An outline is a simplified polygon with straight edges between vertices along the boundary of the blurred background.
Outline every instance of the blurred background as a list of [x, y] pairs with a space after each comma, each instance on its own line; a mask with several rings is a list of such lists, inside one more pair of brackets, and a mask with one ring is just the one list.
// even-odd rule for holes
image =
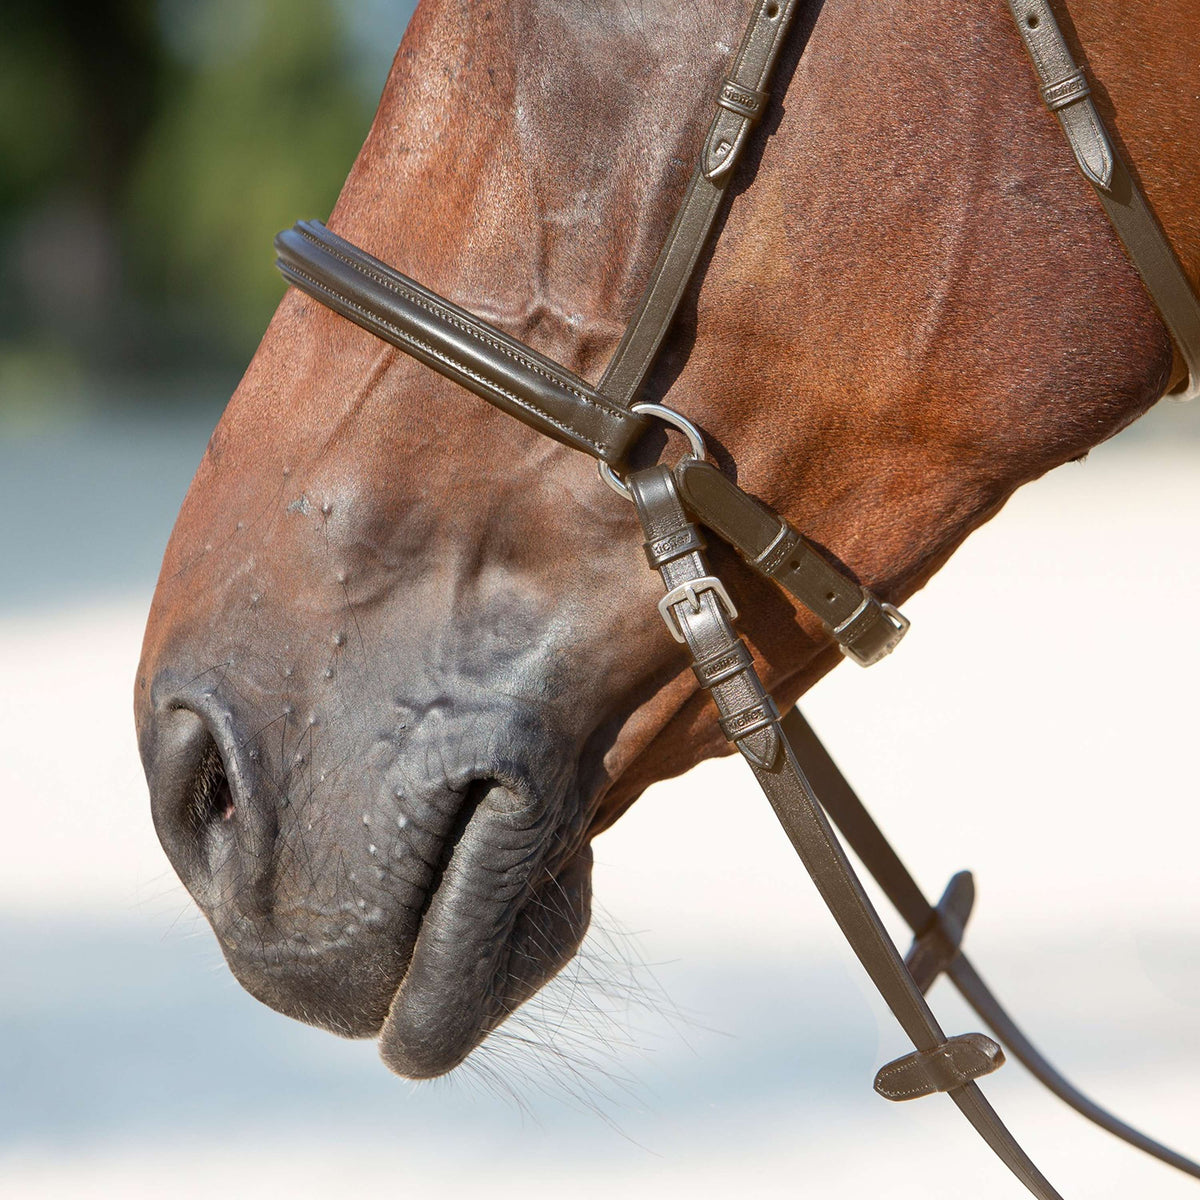
[[[342, 1042], [274, 1015], [241, 992], [155, 843], [129, 715], [132, 677], [160, 553], [206, 439], [281, 294], [270, 237], [299, 216], [327, 214], [362, 139], [412, 6], [387, 0], [117, 0], [92, 5], [6, 0], [0, 16], [0, 817], [0, 1197], [456, 1195], [526, 1196], [537, 1187], [586, 1196], [789, 1196], [824, 1189], [849, 1198], [1024, 1195], [945, 1101], [889, 1106], [869, 1090], [875, 1068], [905, 1050], [894, 1024], [867, 987], [741, 765], [725, 760], [652, 790], [597, 846], [598, 925], [577, 962], [468, 1070], [419, 1088], [388, 1076], [370, 1044]], [[980, 899], [967, 942], [980, 968], [1051, 1057], [1098, 1099], [1184, 1150], [1200, 1154], [1200, 912], [1194, 684], [1200, 661], [1188, 614], [1200, 600], [1200, 412], [1165, 403], [1114, 441], [1025, 490], [908, 606], [915, 627], [901, 654], [865, 675], [846, 665], [818, 687], [805, 707], [931, 895], [964, 865], [976, 869]], [[986, 1086], [997, 1107], [1066, 1196], [1195, 1196], [1197, 1186], [1091, 1130], [1011, 1064]], [[951, 1032], [980, 1027], [942, 983], [933, 1000]]]

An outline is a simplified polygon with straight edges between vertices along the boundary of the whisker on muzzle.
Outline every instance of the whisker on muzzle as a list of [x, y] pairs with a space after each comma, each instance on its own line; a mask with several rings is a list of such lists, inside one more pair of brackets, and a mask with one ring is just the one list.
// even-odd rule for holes
[[[530, 1115], [534, 1095], [541, 1095], [592, 1115], [626, 1137], [619, 1120], [620, 1113], [647, 1107], [650, 1101], [637, 1072], [638, 1061], [651, 1053], [653, 1040], [676, 1035], [687, 1041], [686, 1030], [699, 1024], [673, 1003], [640, 950], [635, 936], [607, 913], [594, 914], [590, 930], [573, 959], [531, 999], [511, 1013], [448, 1078], [451, 1083], [477, 1087]], [[550, 911], [553, 903], [547, 900], [540, 905]]]

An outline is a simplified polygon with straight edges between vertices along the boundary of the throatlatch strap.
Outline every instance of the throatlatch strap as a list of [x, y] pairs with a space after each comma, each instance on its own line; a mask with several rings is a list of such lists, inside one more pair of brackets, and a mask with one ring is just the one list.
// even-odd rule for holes
[[716, 101], [716, 110], [701, 156], [636, 311], [600, 381], [600, 388], [627, 407], [632, 404], [663, 340], [704, 247], [737, 162], [753, 126], [760, 119], [769, 97], [766, 91], [777, 57], [800, 0], [757, 0], [730, 75], [722, 82]]
[[671, 618], [685, 636], [699, 681], [711, 691], [723, 715], [721, 728], [746, 758], [798, 854], [855, 953], [917, 1050], [881, 1071], [880, 1093], [896, 1099], [944, 1090], [1003, 1161], [1039, 1200], [1059, 1200], [1059, 1196], [1016, 1142], [973, 1081], [1004, 1061], [998, 1046], [980, 1034], [947, 1039], [882, 924], [804, 776], [780, 728], [777, 713], [754, 668], [747, 649], [730, 623], [726, 605], [697, 544], [698, 535], [688, 519], [670, 470], [658, 466], [631, 474], [629, 483], [649, 548], [659, 548], [651, 555], [673, 600]]
[[1085, 74], [1074, 61], [1047, 0], [1008, 0], [1016, 25], [1037, 73], [1043, 101], [1058, 117], [1082, 173], [1094, 189], [1168, 329], [1186, 365], [1189, 378], [1171, 394], [1174, 399], [1189, 400], [1200, 396], [1200, 300], [1138, 185], [1108, 135], [1101, 118], [1092, 101]]

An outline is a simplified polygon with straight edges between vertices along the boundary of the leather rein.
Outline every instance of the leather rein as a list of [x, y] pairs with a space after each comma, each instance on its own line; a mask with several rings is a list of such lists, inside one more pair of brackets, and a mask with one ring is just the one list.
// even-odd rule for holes
[[[892, 1101], [945, 1092], [1033, 1195], [1048, 1200], [1059, 1196], [1005, 1127], [975, 1082], [1004, 1063], [1003, 1043], [1038, 1079], [1085, 1117], [1172, 1166], [1200, 1179], [1199, 1165], [1132, 1128], [1093, 1103], [1054, 1069], [1018, 1028], [960, 949], [975, 890], [968, 871], [954, 876], [937, 906], [930, 904], [797, 708], [781, 717], [734, 625], [736, 605], [705, 559], [701, 525], [735, 548], [748, 564], [818, 616], [846, 656], [867, 667], [893, 651], [909, 626], [905, 618], [819, 554], [794, 527], [707, 462], [702, 434], [686, 417], [664, 406], [636, 399], [705, 247], [737, 162], [766, 106], [771, 73], [801, 0], [757, 0], [729, 75], [720, 84], [713, 119], [693, 175], [634, 316], [598, 385], [594, 385], [355, 247], [314, 220], [300, 223], [276, 237], [279, 268], [289, 283], [538, 431], [595, 458], [604, 481], [634, 503], [644, 531], [646, 556], [665, 584], [659, 610], [673, 638], [687, 646], [698, 681], [718, 705], [721, 729], [746, 759], [838, 925], [913, 1044], [915, 1051], [879, 1069], [874, 1089]], [[1057, 114], [1082, 172], [1091, 183], [1168, 327], [1188, 374], [1182, 396], [1200, 395], [1200, 303], [1133, 177], [1111, 142], [1047, 0], [1007, 0], [1048, 107]], [[1000, 1041], [979, 1033], [947, 1037], [928, 1005], [924, 993], [945, 973]], [[627, 459], [653, 419], [685, 433], [691, 451], [678, 464], [628, 471]], [[831, 825], [832, 821], [914, 933], [911, 949], [903, 957], [885, 929]]]

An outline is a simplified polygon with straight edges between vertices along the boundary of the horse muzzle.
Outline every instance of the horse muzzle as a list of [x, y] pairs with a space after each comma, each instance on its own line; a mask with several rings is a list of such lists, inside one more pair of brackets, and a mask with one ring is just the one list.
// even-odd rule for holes
[[577, 804], [570, 803], [562, 768], [535, 771], [553, 741], [535, 722], [496, 712], [416, 722], [404, 737], [346, 738], [362, 728], [329, 730], [298, 708], [234, 711], [207, 691], [160, 680], [140, 737], [156, 829], [172, 864], [215, 930], [232, 973], [254, 997], [290, 1016], [352, 1038], [381, 1035], [381, 1052], [389, 1068], [408, 1077], [434, 1077], [454, 1067], [500, 1022], [569, 960], [586, 931], [590, 909], [590, 854]]

